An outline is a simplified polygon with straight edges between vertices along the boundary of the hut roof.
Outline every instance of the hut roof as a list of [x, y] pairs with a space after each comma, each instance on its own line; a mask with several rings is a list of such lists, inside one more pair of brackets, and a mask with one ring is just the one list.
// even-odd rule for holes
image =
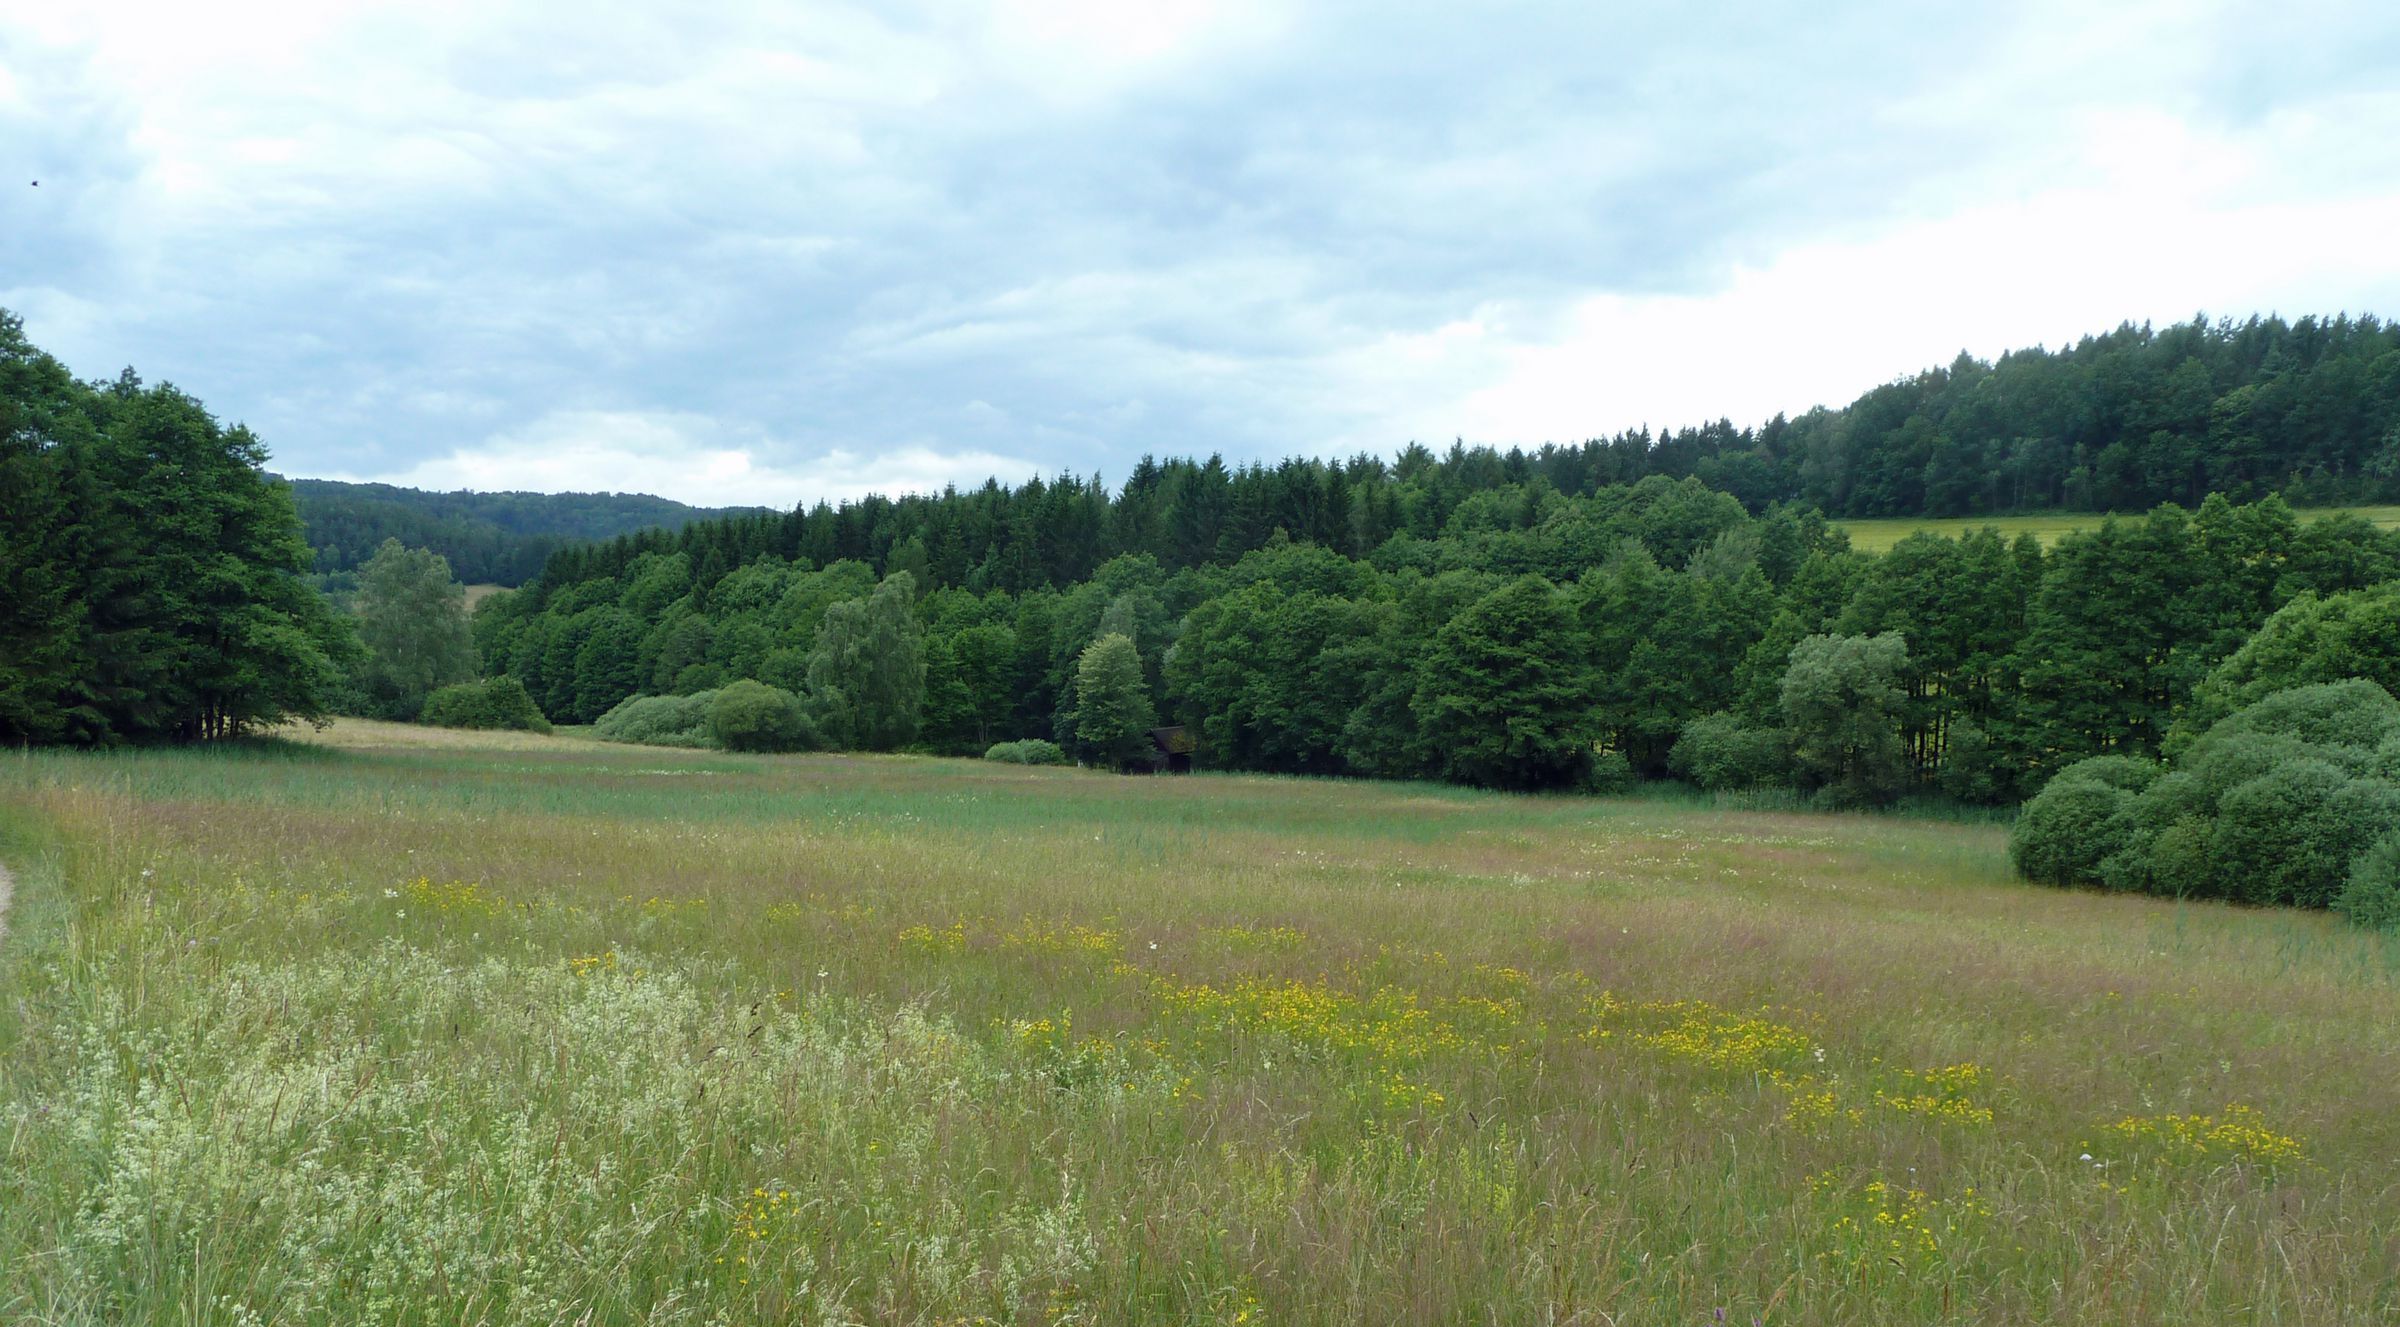
[[1189, 755], [1196, 749], [1196, 741], [1184, 725], [1155, 728], [1149, 731], [1149, 736], [1159, 750], [1167, 754]]

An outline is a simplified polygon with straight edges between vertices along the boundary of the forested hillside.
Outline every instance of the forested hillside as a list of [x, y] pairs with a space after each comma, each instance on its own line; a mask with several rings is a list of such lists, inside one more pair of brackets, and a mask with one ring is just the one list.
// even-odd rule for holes
[[515, 586], [536, 575], [552, 551], [573, 542], [606, 539], [648, 528], [678, 529], [694, 520], [728, 514], [728, 510], [697, 508], [656, 496], [617, 493], [437, 492], [375, 484], [299, 478], [291, 481], [318, 573], [335, 574], [357, 570], [387, 538], [441, 554], [464, 582]]
[[1842, 516], [1957, 516], [2056, 508], [2084, 511], [2139, 510], [2168, 500], [2192, 506], [2211, 492], [2246, 499], [2277, 491], [2299, 506], [2400, 499], [2400, 329], [2370, 316], [2178, 323], [2163, 329], [2129, 325], [2054, 351], [2022, 349], [1989, 364], [1967, 357], [1872, 390], [1839, 411], [1819, 410], [1744, 432], [1727, 425], [1612, 440], [1616, 470], [1635, 454], [1647, 454], [1650, 472], [1691, 473], [1757, 507], [1775, 499], [1803, 501]]

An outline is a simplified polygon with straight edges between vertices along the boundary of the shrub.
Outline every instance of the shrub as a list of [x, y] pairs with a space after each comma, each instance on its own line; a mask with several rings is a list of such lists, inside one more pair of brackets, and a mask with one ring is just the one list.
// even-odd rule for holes
[[1792, 770], [1789, 737], [1780, 729], [1749, 726], [1729, 712], [1698, 717], [1686, 724], [1668, 756], [1669, 770], [1708, 791], [1750, 788], [1789, 780]]
[[[2179, 897], [2223, 897], [2251, 903], [2325, 907], [2343, 900], [2371, 846], [2400, 822], [2400, 783], [2384, 773], [2384, 751], [2400, 728], [2400, 703], [2374, 683], [2352, 680], [2278, 692], [2231, 714], [2189, 744], [2175, 771], [2163, 773], [2151, 762], [2119, 757], [2090, 759], [2069, 767], [2024, 808], [2011, 839], [2012, 858], [2028, 877], [2059, 883], [2086, 883]], [[2361, 909], [2376, 909], [2373, 871], [2359, 894]]]
[[1598, 753], [1592, 759], [1583, 774], [1581, 784], [1584, 791], [1595, 794], [1606, 795], [1622, 793], [1631, 789], [1635, 782], [1635, 773], [1628, 757], [1621, 751], [1611, 750]]
[[2296, 902], [2324, 906], [2346, 872], [2349, 853], [2333, 858], [2336, 846], [2323, 823], [2330, 803], [2348, 781], [2339, 769], [2322, 760], [2300, 759], [2283, 763], [2228, 792], [2220, 804], [2212, 836], [2212, 855], [2242, 901], [2257, 903]]
[[2370, 929], [2400, 933], [2400, 832], [2391, 832], [2360, 854], [2352, 865], [2345, 888], [2332, 906], [2352, 923]]
[[507, 729], [548, 733], [552, 728], [519, 680], [509, 675], [476, 682], [460, 683], [438, 688], [428, 696], [420, 714], [421, 722], [435, 726], [478, 729]]
[[721, 747], [729, 751], [776, 752], [812, 749], [822, 745], [815, 726], [811, 723], [799, 698], [789, 691], [744, 678], [717, 691], [706, 710], [707, 729]]
[[717, 745], [708, 725], [708, 708], [718, 693], [712, 690], [681, 696], [636, 696], [621, 702], [600, 717], [593, 726], [593, 735], [605, 741], [685, 748], [705, 748]]
[[2077, 777], [2078, 766], [2065, 770], [2023, 807], [2011, 833], [2010, 857], [2020, 873], [2032, 879], [2062, 885], [2099, 883], [2098, 866], [2128, 845], [2133, 835], [2135, 794], [2100, 777]]
[[2223, 661], [2197, 686], [2191, 709], [2169, 741], [2172, 750], [2238, 708], [2256, 702], [2275, 692], [2347, 678], [2364, 678], [2400, 694], [2400, 580], [2323, 598], [2304, 592], [2271, 616], [2248, 641]]
[[1068, 763], [1064, 750], [1056, 743], [1041, 738], [996, 743], [984, 752], [984, 759], [1007, 763], [1025, 765], [1063, 765]]
[[2400, 700], [2374, 682], [2355, 678], [2278, 691], [2228, 716], [2205, 732], [2194, 749], [2244, 735], [2286, 737], [2313, 745], [2375, 749], [2383, 740], [2400, 734]]
[[2061, 770], [2056, 778], [2096, 782], [2130, 792], [2140, 792], [2152, 785], [2166, 772], [2157, 762], [2137, 758], [2121, 756], [2099, 756], [2078, 761]]

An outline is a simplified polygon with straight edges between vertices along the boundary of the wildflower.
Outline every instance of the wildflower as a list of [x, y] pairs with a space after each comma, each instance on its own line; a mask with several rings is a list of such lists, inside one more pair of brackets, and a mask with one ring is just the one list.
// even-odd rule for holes
[[820, 968], [817, 972], [817, 977], [821, 980], [826, 979], [829, 975], [829, 969]]
[[1148, 949], [1151, 951], [1156, 951], [1160, 948], [1156, 940], [1148, 943]]
[[388, 899], [396, 899], [400, 897], [398, 889], [384, 889], [384, 897]]

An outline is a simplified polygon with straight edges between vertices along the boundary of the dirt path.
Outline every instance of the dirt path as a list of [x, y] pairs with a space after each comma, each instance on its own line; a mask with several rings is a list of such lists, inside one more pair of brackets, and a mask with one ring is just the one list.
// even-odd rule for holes
[[0, 939], [5, 939], [8, 931], [6, 918], [13, 892], [13, 878], [4, 864], [0, 864]]

